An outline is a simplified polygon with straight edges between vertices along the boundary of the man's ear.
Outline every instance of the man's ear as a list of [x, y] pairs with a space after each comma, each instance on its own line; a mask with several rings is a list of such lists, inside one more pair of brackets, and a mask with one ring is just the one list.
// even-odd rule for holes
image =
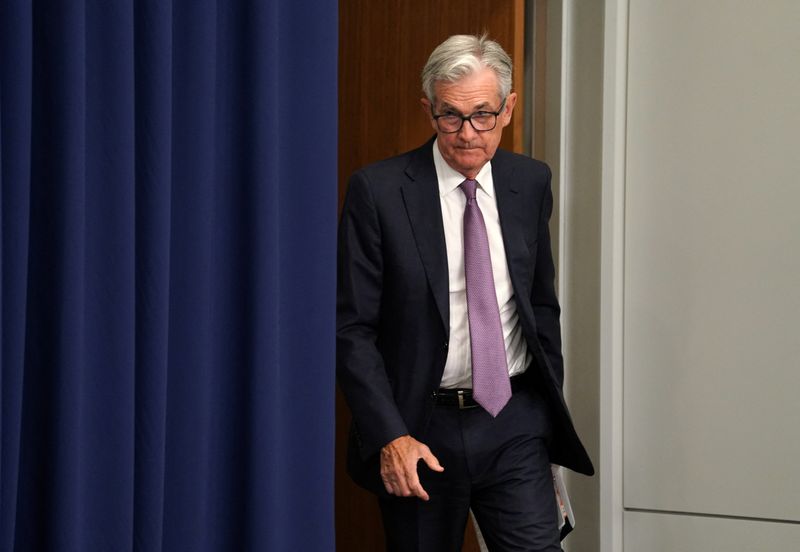
[[428, 118], [431, 125], [434, 130], [437, 130], [436, 122], [433, 118], [432, 104], [427, 98], [423, 97], [420, 101], [421, 101], [421, 106], [424, 112]]
[[499, 116], [503, 127], [507, 126], [510, 123], [513, 112], [514, 107], [516, 103], [517, 98], [517, 94], [515, 92], [511, 92], [507, 97], [503, 110]]
[[423, 110], [428, 117], [432, 117], [432, 107], [430, 101], [426, 98], [424, 97], [420, 99], [421, 105]]

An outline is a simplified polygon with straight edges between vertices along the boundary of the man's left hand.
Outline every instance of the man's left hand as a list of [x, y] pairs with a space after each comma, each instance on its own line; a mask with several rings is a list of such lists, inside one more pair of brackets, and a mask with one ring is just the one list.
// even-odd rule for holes
[[429, 496], [420, 483], [417, 471], [417, 463], [422, 459], [431, 470], [438, 472], [444, 471], [438, 460], [431, 452], [427, 446], [408, 435], [404, 435], [393, 440], [381, 449], [380, 461], [381, 477], [388, 493], [399, 496], [406, 497], [415, 496], [425, 501], [429, 500]]

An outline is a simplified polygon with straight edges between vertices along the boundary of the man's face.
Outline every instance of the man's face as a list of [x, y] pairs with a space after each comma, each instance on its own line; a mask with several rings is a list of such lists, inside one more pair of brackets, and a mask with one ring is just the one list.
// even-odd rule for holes
[[439, 130], [433, 116], [447, 113], [468, 116], [480, 111], [496, 112], [500, 109], [503, 99], [499, 95], [497, 78], [493, 70], [486, 68], [481, 69], [455, 82], [439, 82], [435, 84], [436, 105], [432, 105], [426, 98], [422, 99], [423, 107], [428, 115], [432, 126], [438, 135], [438, 147], [443, 157], [451, 167], [468, 178], [474, 178], [486, 162], [492, 159], [500, 142], [503, 128], [509, 124], [516, 100], [516, 93], [510, 93], [501, 112], [497, 118], [497, 124], [494, 129], [486, 131], [476, 131], [468, 121], [464, 121], [461, 129], [453, 133], [446, 133]]

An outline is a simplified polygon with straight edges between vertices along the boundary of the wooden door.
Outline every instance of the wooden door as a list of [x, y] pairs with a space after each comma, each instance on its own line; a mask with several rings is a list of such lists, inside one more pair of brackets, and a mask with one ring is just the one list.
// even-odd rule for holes
[[[512, 124], [504, 132], [501, 147], [521, 153], [523, 146], [523, 99], [524, 0], [344, 0], [340, 0], [339, 93], [339, 196], [341, 204], [348, 176], [360, 166], [412, 149], [424, 143], [433, 133], [420, 105], [421, 91], [420, 72], [431, 51], [447, 37], [454, 34], [479, 34], [485, 31], [511, 55], [514, 62], [514, 89], [519, 95]], [[352, 483], [345, 472], [345, 453], [350, 415], [341, 394], [337, 392], [336, 449], [336, 516], [337, 550], [341, 552], [384, 551], [382, 526], [375, 498]], [[478, 546], [472, 528], [469, 523], [464, 550], [478, 552]]]

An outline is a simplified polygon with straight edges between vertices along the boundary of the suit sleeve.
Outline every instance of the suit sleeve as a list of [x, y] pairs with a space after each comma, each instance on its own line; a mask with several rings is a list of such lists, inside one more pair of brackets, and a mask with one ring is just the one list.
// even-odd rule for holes
[[531, 298], [537, 329], [537, 336], [551, 367], [552, 373], [561, 389], [563, 385], [564, 375], [561, 347], [560, 308], [555, 289], [555, 270], [551, 246], [549, 223], [553, 207], [553, 197], [551, 187], [551, 173], [548, 167], [538, 221], [538, 231], [536, 264]]
[[380, 448], [392, 440], [409, 432], [396, 405], [378, 345], [383, 275], [383, 257], [379, 216], [364, 173], [357, 173], [351, 177], [340, 221], [338, 237], [337, 322], [337, 379], [353, 415], [361, 456], [366, 458], [378, 452]]

